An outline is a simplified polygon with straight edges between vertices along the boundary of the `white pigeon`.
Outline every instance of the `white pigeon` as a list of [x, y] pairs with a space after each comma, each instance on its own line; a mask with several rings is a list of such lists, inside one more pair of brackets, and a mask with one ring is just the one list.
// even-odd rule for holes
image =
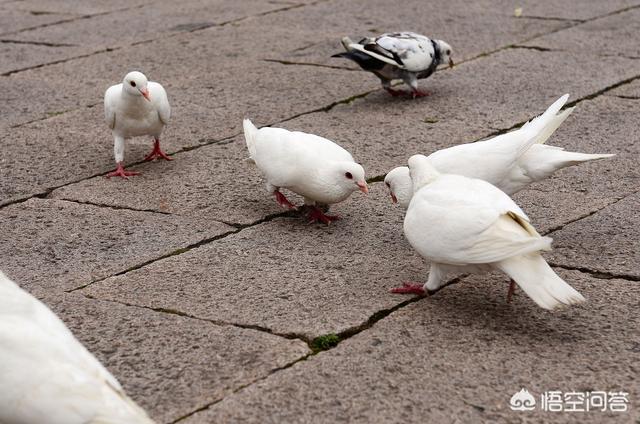
[[167, 95], [165, 89], [157, 82], [148, 81], [146, 76], [142, 72], [134, 71], [126, 75], [122, 83], [109, 87], [105, 93], [104, 99], [105, 119], [107, 125], [111, 128], [114, 139], [114, 153], [117, 166], [116, 170], [108, 174], [107, 177], [119, 176], [123, 178], [139, 174], [139, 172], [125, 171], [123, 167], [125, 140], [130, 137], [143, 136], [152, 136], [154, 140], [154, 147], [150, 154], [145, 157], [145, 161], [161, 158], [172, 160], [167, 154], [160, 149], [160, 136], [165, 126], [169, 122], [171, 111]]
[[386, 33], [376, 37], [365, 37], [356, 44], [348, 37], [343, 37], [342, 42], [346, 52], [336, 54], [332, 56], [350, 59], [358, 64], [362, 69], [374, 73], [381, 81], [383, 88], [393, 96], [408, 94], [400, 90], [391, 89], [391, 81], [396, 80], [401, 80], [412, 88], [410, 93], [414, 98], [425, 96], [430, 93], [418, 90], [418, 80], [426, 78], [433, 74], [439, 64], [447, 63], [453, 68], [452, 51], [451, 46], [442, 40], [433, 40], [423, 35], [411, 32], [398, 32], [396, 33]]
[[444, 277], [450, 272], [480, 272], [492, 269], [499, 269], [508, 275], [536, 304], [546, 309], [552, 309], [563, 304], [572, 304], [585, 301], [583, 296], [561, 279], [540, 255], [540, 250], [550, 250], [552, 238], [540, 236], [522, 210], [503, 192], [485, 181], [457, 175], [440, 174], [431, 164], [425, 155], [413, 155], [408, 162], [415, 192], [407, 211], [404, 222], [404, 234], [414, 249], [431, 263], [428, 280], [424, 285], [406, 283], [403, 287], [391, 290], [396, 293], [409, 293], [424, 294], [426, 290], [435, 291], [446, 282]]
[[[437, 151], [428, 156], [430, 163], [441, 173], [461, 175], [484, 180], [494, 185], [509, 195], [513, 194], [525, 188], [532, 183], [547, 178], [560, 169], [589, 161], [612, 157], [614, 154], [589, 154], [565, 151], [561, 148], [544, 144], [547, 140], [569, 115], [573, 111], [573, 107], [558, 113], [569, 97], [567, 93], [556, 101], [540, 116], [525, 124], [517, 130], [486, 140], [474, 143], [463, 144]], [[411, 180], [408, 167], [396, 167], [385, 176], [385, 183], [391, 192], [392, 202], [399, 203], [406, 208], [411, 200], [412, 192]]]
[[148, 415], [125, 394], [120, 384], [73, 335], [60, 319], [45, 305], [22, 289], [0, 272], [0, 388], [0, 424], [153, 424]]
[[285, 188], [304, 197], [304, 202], [310, 209], [309, 219], [313, 222], [321, 221], [328, 224], [340, 217], [325, 215], [319, 206], [338, 203], [348, 198], [354, 191], [359, 190], [366, 194], [368, 190], [363, 167], [354, 161], [350, 153], [332, 141], [315, 135], [302, 132], [292, 132], [284, 129], [268, 127], [257, 129], [248, 118], [243, 121], [244, 134], [250, 158], [258, 167], [267, 181], [267, 190], [275, 195], [276, 200], [281, 206], [293, 209], [297, 208], [278, 190]]

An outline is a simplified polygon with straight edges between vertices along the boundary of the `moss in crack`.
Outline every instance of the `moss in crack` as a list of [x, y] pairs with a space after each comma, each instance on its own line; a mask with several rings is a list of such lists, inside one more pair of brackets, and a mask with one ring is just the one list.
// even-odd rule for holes
[[325, 335], [319, 336], [311, 341], [310, 346], [314, 353], [330, 349], [338, 345], [341, 340], [340, 336], [339, 336], [334, 333], [330, 333]]

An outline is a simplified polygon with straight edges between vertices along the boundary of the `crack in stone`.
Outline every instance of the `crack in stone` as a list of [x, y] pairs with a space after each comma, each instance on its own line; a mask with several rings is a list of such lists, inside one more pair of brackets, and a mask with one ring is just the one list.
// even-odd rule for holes
[[179, 255], [200, 247], [225, 238], [238, 233], [244, 229], [253, 227], [279, 218], [292, 217], [292, 212], [287, 211], [268, 215], [267, 216], [248, 224], [239, 224], [232, 230], [210, 237], [201, 240], [170, 252], [132, 266], [122, 271], [94, 280], [90, 282], [64, 291], [69, 293], [84, 289], [96, 283], [98, 283], [113, 277], [120, 276], [147, 266], [154, 263], [170, 257]]
[[587, 274], [593, 277], [593, 278], [610, 280], [613, 279], [620, 279], [632, 281], [640, 281], [640, 277], [638, 276], [627, 274], [612, 273], [607, 271], [601, 271], [595, 270], [585, 267], [576, 266], [559, 264], [551, 261], [547, 261], [550, 266], [559, 268], [567, 270], [579, 271]]
[[118, 211], [128, 211], [149, 213], [165, 215], [166, 216], [179, 216], [179, 215], [168, 212], [161, 211], [152, 209], [140, 209], [129, 207], [114, 205], [98, 203], [87, 201], [82, 201], [73, 199], [63, 198], [58, 198], [52, 199], [46, 200], [58, 200], [75, 204], [92, 206], [100, 208], [112, 209]]
[[22, 40], [4, 39], [0, 39], [0, 43], [7, 44], [24, 44], [41, 46], [54, 47], [77, 47], [79, 46], [74, 44], [58, 43], [49, 42], [29, 41]]

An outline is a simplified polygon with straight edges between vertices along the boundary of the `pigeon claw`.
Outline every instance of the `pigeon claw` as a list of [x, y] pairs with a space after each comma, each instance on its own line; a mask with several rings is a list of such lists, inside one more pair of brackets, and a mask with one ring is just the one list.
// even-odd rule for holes
[[140, 172], [132, 171], [128, 171], [124, 170], [124, 169], [121, 162], [118, 162], [116, 170], [111, 172], [106, 175], [106, 178], [116, 177], [120, 177], [124, 179], [128, 179], [129, 176], [134, 176], [142, 174]]
[[273, 192], [277, 202], [280, 206], [293, 210], [297, 209], [296, 205], [292, 204], [282, 193], [277, 190]]
[[320, 222], [325, 223], [323, 224], [329, 225], [329, 224], [342, 218], [336, 215], [326, 215], [318, 208], [314, 206], [311, 210], [308, 216], [309, 220], [309, 223]]
[[161, 150], [160, 145], [160, 141], [157, 139], [155, 139], [154, 144], [154, 146], [150, 154], [145, 157], [143, 161], [149, 161], [154, 160], [157, 158], [162, 158], [168, 161], [174, 160], [166, 154], [166, 153]]
[[427, 294], [423, 287], [423, 284], [417, 283], [413, 283], [405, 282], [402, 287], [391, 288], [391, 293], [400, 294], [415, 294], [421, 296], [423, 296]]

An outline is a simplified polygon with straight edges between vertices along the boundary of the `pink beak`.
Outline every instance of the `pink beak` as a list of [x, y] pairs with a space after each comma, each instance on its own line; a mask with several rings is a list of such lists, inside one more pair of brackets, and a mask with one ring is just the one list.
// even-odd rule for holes
[[360, 190], [361, 191], [366, 194], [368, 194], [369, 191], [366, 182], [362, 181], [361, 182], [357, 182], [357, 184]]
[[150, 99], [150, 95], [148, 89], [144, 88], [146, 89], [140, 90], [140, 92], [147, 101], [151, 101]]
[[396, 204], [397, 202], [398, 204], [398, 201], [396, 197], [392, 191], [390, 194], [392, 199], [392, 203]]

